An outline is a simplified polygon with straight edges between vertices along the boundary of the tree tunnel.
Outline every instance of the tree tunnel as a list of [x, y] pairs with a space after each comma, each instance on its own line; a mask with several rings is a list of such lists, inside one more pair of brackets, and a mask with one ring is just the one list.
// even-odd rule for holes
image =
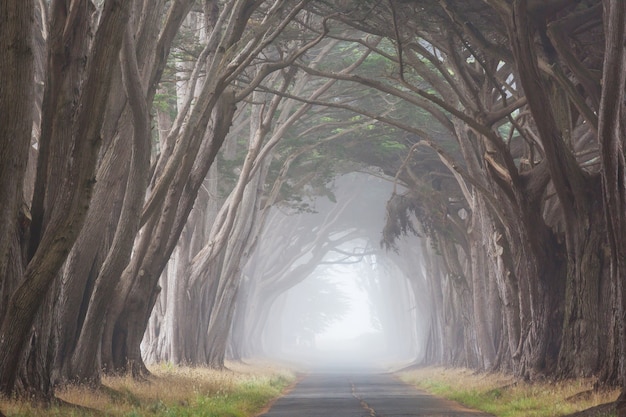
[[[620, 0], [468, 1], [280, 0], [238, 1], [113, 1], [42, 2], [13, 0], [0, 17], [0, 43], [8, 58], [0, 63], [0, 81], [7, 94], [0, 94], [0, 247], [0, 393], [53, 398], [54, 387], [73, 380], [99, 384], [107, 371], [149, 375], [145, 362], [163, 361], [222, 368], [225, 360], [323, 347], [322, 336], [339, 317], [350, 292], [362, 294], [389, 353], [412, 361], [508, 372], [526, 379], [593, 377], [602, 385], [626, 385], [626, 116], [625, 2]], [[305, 306], [297, 292], [327, 298], [335, 313]], [[294, 320], [298, 314], [318, 316], [309, 321], [313, 336]]]
[[[369, 173], [356, 172], [338, 177], [333, 181], [332, 196], [321, 196], [310, 201], [308, 209], [292, 213], [275, 208], [257, 250], [244, 270], [245, 279], [239, 295], [231, 340], [231, 345], [239, 347], [241, 357], [261, 354], [311, 364], [375, 364], [385, 362], [412, 362], [423, 357], [429, 319], [429, 301], [423, 290], [426, 285], [419, 262], [411, 262], [381, 247], [381, 236], [385, 221], [385, 206], [393, 188], [392, 179]], [[415, 292], [411, 282], [416, 282], [421, 291]]]

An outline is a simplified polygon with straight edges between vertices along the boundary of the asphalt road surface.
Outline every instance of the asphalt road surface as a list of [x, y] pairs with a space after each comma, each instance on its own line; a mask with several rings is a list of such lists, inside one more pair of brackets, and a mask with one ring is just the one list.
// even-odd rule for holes
[[486, 417], [491, 415], [465, 408], [455, 403], [429, 395], [410, 386], [385, 373], [313, 373], [306, 376], [286, 395], [278, 399], [263, 417], [407, 417], [411, 416], [428, 417]]

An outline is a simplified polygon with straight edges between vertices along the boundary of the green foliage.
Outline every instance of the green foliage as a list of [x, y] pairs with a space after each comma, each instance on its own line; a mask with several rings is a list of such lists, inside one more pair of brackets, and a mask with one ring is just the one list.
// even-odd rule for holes
[[[348, 172], [373, 169], [394, 177], [403, 162], [411, 145], [421, 139], [398, 128], [345, 109], [316, 106], [304, 116], [285, 133], [272, 156], [264, 191], [269, 192], [283, 171], [286, 160], [291, 163], [286, 180], [282, 183], [277, 203], [287, 207], [296, 212], [308, 212], [312, 209], [306, 202], [310, 198], [323, 196], [332, 201], [336, 200], [330, 187], [334, 178]], [[424, 109], [388, 94], [360, 85], [345, 81], [336, 81], [331, 90], [319, 100], [331, 103], [343, 103], [427, 132], [444, 149], [452, 154], [456, 154], [458, 146], [441, 125]], [[397, 88], [404, 89], [393, 80], [397, 78], [397, 63], [387, 57], [397, 54], [395, 43], [385, 39], [376, 46], [381, 53], [371, 53], [353, 73], [362, 77], [375, 79], [379, 82], [393, 84]], [[343, 41], [335, 45], [332, 51], [316, 63], [318, 70], [337, 72], [358, 61], [362, 58], [366, 48], [357, 42]], [[245, 146], [241, 145], [235, 159], [217, 161], [220, 172], [220, 187], [226, 190], [232, 188], [238, 171], [243, 161]], [[312, 76], [307, 82], [305, 91], [289, 91], [290, 94], [306, 97], [328, 80]], [[405, 80], [427, 90], [430, 86], [410, 68], [405, 68]], [[306, 64], [307, 59], [314, 59], [325, 46], [321, 44], [301, 59]], [[296, 112], [298, 106], [281, 108], [276, 116], [285, 119], [284, 111]], [[426, 173], [414, 169], [416, 176], [427, 175], [432, 167], [425, 166]], [[248, 131], [240, 128], [238, 141], [242, 140]]]
[[170, 91], [160, 90], [163, 92], [157, 92], [154, 98], [153, 107], [158, 110], [164, 112], [169, 113], [172, 118], [175, 118], [176, 114], [176, 95]]
[[393, 140], [383, 140], [380, 144], [381, 149], [385, 151], [406, 150], [406, 145]]

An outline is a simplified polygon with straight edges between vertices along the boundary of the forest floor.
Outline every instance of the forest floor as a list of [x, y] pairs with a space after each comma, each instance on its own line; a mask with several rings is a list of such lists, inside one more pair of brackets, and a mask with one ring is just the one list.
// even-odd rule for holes
[[615, 417], [613, 404], [619, 394], [618, 389], [595, 390], [593, 379], [582, 379], [554, 382], [549, 381], [529, 383], [518, 380], [509, 375], [493, 373], [480, 373], [467, 369], [454, 369], [438, 367], [426, 367], [403, 370], [395, 373], [400, 379], [432, 394], [456, 401], [468, 407], [487, 412], [499, 417]]
[[57, 395], [60, 404], [46, 408], [36, 407], [27, 402], [3, 399], [0, 398], [0, 412], [9, 417], [39, 417], [48, 416], [89, 417], [93, 416], [122, 417], [247, 417], [255, 415], [265, 408], [272, 400], [280, 396], [296, 377], [292, 371], [264, 363], [243, 364], [239, 363], [227, 363], [227, 370], [220, 371], [198, 368], [179, 367], [171, 365], [160, 365], [150, 369], [153, 375], [145, 381], [136, 381], [129, 377], [104, 377], [102, 389], [94, 390], [80, 386], [72, 386], [58, 390]]

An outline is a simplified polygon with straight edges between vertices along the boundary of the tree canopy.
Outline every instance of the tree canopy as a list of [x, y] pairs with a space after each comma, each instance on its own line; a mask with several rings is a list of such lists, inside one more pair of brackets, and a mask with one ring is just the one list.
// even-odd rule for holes
[[[626, 4], [621, 0], [433, 0], [277, 0], [140, 0], [68, 1], [6, 0], [0, 8], [0, 157], [0, 391], [51, 398], [55, 386], [76, 380], [98, 384], [103, 371], [147, 375], [146, 360], [224, 366], [224, 357], [259, 353], [247, 340], [259, 340], [269, 310], [280, 294], [307, 278], [326, 255], [352, 239], [366, 239], [394, 274], [400, 275], [430, 320], [410, 337], [423, 336], [423, 362], [514, 372], [524, 378], [594, 377], [602, 384], [626, 386], [626, 243], [625, 112], [626, 70]], [[332, 183], [357, 170], [389, 182], [385, 227], [375, 231], [367, 214], [350, 204], [353, 194], [336, 195]], [[308, 225], [305, 214], [318, 213], [319, 223]], [[385, 287], [389, 294], [401, 294], [401, 285]]]

